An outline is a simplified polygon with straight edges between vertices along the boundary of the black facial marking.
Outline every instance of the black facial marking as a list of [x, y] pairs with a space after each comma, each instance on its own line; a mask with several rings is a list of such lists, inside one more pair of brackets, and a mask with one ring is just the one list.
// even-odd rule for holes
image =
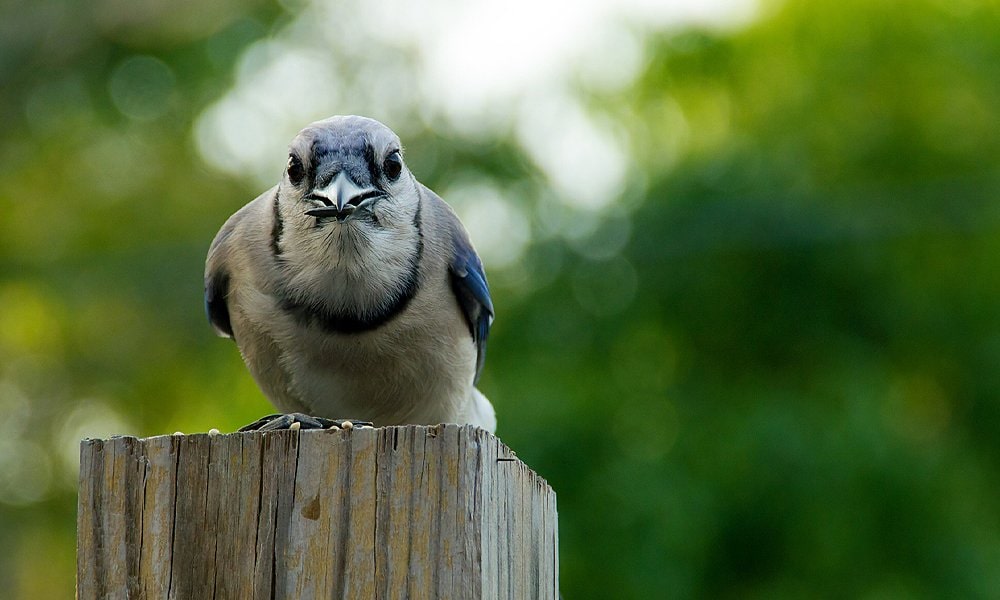
[[362, 193], [352, 198], [347, 203], [356, 206], [360, 204], [364, 201], [373, 198], [384, 196], [384, 193], [378, 190], [373, 189]]
[[378, 187], [378, 180], [377, 161], [374, 149], [371, 144], [366, 142], [365, 146], [364, 155], [365, 162], [368, 168], [369, 181]]
[[413, 220], [413, 224], [417, 232], [418, 238], [418, 246], [417, 253], [418, 259], [422, 254], [424, 237], [423, 235], [421, 218], [424, 201], [423, 193], [418, 185], [417, 187], [418, 201]]
[[271, 245], [272, 253], [276, 258], [281, 256], [282, 250], [280, 245], [283, 232], [283, 220], [280, 212], [279, 195], [277, 190], [274, 195], [274, 199], [272, 205], [273, 221], [271, 235]]

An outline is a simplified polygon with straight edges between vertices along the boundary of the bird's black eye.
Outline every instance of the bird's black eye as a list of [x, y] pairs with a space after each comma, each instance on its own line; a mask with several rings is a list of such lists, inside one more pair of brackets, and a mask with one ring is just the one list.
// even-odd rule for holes
[[402, 169], [402, 161], [398, 150], [395, 150], [387, 156], [383, 163], [382, 169], [385, 175], [389, 180], [394, 181], [400, 176]]
[[287, 171], [289, 180], [293, 185], [298, 186], [303, 180], [305, 176], [305, 168], [300, 158], [293, 154], [289, 156]]

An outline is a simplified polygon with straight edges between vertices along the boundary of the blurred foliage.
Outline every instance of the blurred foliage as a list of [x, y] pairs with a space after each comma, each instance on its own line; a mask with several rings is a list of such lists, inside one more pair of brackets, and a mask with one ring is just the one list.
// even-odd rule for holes
[[[601, 214], [598, 228], [579, 239], [538, 236], [517, 270], [493, 275], [498, 313], [482, 387], [498, 407], [501, 434], [559, 493], [562, 583], [565, 597], [995, 597], [1000, 589], [1000, 209], [1000, 8], [995, 1], [802, 1], [770, 5], [758, 21], [739, 31], [682, 30], [644, 33], [647, 61], [638, 81], [622, 93], [581, 93], [591, 110], [611, 119], [628, 138], [632, 171], [619, 202]], [[6, 3], [0, 16], [0, 513], [0, 588], [6, 598], [68, 598], [74, 582], [76, 442], [86, 436], [234, 429], [269, 409], [230, 343], [214, 338], [202, 315], [201, 274], [206, 246], [225, 217], [261, 191], [204, 167], [189, 134], [199, 112], [228, 88], [240, 52], [290, 17], [285, 8], [262, 2], [64, 2]], [[510, 189], [543, 185], [514, 140], [467, 141], [429, 130], [406, 142], [418, 176], [432, 187], [467, 171], [486, 174]], [[535, 230], [544, 231], [553, 210], [529, 193], [523, 200]]]

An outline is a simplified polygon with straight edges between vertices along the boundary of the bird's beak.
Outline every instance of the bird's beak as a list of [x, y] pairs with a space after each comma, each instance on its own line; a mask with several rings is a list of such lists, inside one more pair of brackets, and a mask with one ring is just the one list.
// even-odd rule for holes
[[325, 188], [315, 190], [305, 198], [309, 200], [317, 200], [322, 202], [326, 205], [305, 211], [306, 215], [318, 218], [335, 218], [339, 221], [344, 221], [353, 214], [364, 201], [374, 197], [381, 196], [383, 193], [373, 188], [363, 188], [354, 183], [342, 170]]

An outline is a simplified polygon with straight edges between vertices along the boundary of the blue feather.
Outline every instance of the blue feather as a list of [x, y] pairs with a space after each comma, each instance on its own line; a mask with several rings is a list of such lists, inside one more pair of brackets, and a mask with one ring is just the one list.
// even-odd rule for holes
[[494, 316], [494, 309], [482, 263], [464, 232], [456, 231], [453, 237], [454, 253], [450, 269], [453, 290], [470, 328], [470, 332], [477, 347], [477, 361], [474, 381], [478, 381], [484, 362], [488, 335]]

